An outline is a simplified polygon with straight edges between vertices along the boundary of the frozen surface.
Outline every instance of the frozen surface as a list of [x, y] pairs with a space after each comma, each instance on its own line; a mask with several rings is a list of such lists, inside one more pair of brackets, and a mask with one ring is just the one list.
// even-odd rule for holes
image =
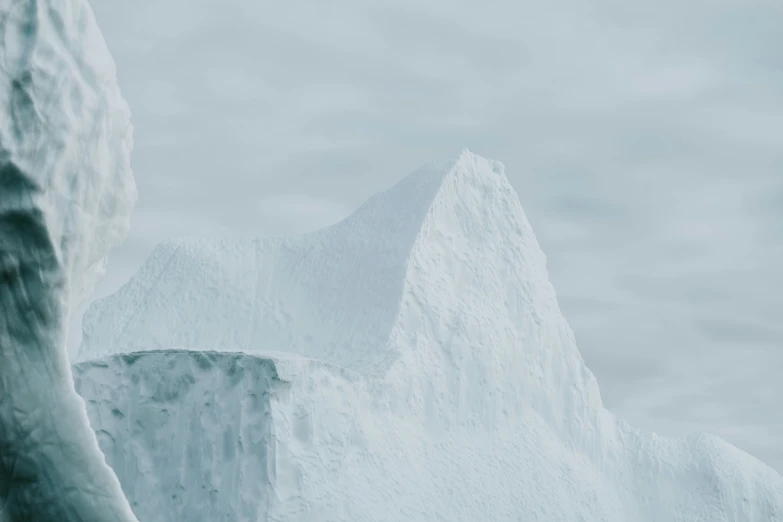
[[454, 160], [427, 166], [369, 201], [353, 215], [332, 227], [297, 238], [178, 240], [162, 244], [134, 278], [116, 294], [94, 304], [85, 316], [84, 342], [76, 366], [76, 378], [101, 445], [142, 521], [229, 519], [283, 521], [598, 521], [767, 522], [783, 518], [783, 478], [758, 460], [706, 434], [671, 440], [633, 429], [604, 410], [595, 379], [582, 360], [547, 277], [545, 258], [500, 165], [465, 151]]
[[269, 487], [274, 461], [272, 435], [270, 394], [280, 387], [274, 362], [238, 354], [169, 351], [117, 356], [109, 360], [76, 365], [74, 374], [77, 390], [88, 399], [87, 407], [103, 451], [121, 479], [123, 488], [129, 495], [134, 510], [142, 521], [265, 521], [272, 493]]
[[75, 391], [65, 345], [68, 311], [88, 295], [104, 267], [107, 252], [125, 236], [136, 193], [129, 165], [131, 130], [129, 111], [116, 85], [114, 65], [86, 0], [0, 0], [0, 519], [9, 522], [133, 521], [134, 517], [112, 470], [107, 466], [87, 417], [84, 403]]

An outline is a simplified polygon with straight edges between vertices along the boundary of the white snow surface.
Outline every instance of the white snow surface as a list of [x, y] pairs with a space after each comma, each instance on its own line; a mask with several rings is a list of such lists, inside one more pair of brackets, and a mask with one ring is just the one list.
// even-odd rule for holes
[[783, 519], [783, 477], [747, 454], [707, 434], [673, 440], [637, 430], [603, 409], [597, 382], [582, 360], [547, 276], [546, 261], [501, 164], [464, 151], [456, 159], [427, 166], [371, 199], [349, 218], [326, 229], [295, 238], [182, 239], [161, 244], [134, 278], [114, 295], [94, 303], [85, 316], [83, 341], [74, 374], [101, 445], [141, 521], [179, 520], [303, 521], [609, 521], [768, 522]]
[[65, 344], [69, 311], [89, 295], [98, 276], [103, 272], [107, 252], [125, 237], [136, 193], [129, 162], [132, 140], [129, 110], [118, 89], [113, 61], [86, 0], [0, 0], [0, 519], [15, 522], [133, 521], [134, 517], [112, 470], [108, 467], [89, 424], [84, 403], [75, 390]]

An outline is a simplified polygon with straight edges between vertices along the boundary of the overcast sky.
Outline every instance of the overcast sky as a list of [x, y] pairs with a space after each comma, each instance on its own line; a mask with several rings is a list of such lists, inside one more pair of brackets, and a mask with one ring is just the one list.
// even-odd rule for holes
[[104, 296], [127, 280], [159, 241], [171, 236], [229, 234], [281, 235], [311, 230], [343, 218], [367, 197], [429, 161], [451, 156], [463, 148], [503, 161], [549, 260], [550, 275], [587, 364], [597, 376], [606, 405], [636, 425], [670, 436], [698, 430], [715, 433], [783, 471], [783, 80], [783, 4], [780, 0], [532, 1], [361, 0], [261, 2], [249, 0], [91, 1], [117, 65], [120, 85], [132, 109], [135, 129], [134, 169], [140, 196], [129, 238], [111, 257], [110, 272], [98, 290]]

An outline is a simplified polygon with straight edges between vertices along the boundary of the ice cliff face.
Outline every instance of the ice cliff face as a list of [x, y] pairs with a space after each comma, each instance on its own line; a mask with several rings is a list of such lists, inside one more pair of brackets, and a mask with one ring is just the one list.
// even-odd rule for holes
[[116, 85], [114, 65], [86, 0], [0, 0], [0, 520], [18, 522], [135, 521], [115, 475], [105, 462], [87, 418], [84, 403], [75, 391], [65, 345], [69, 309], [87, 296], [103, 268], [108, 250], [124, 238], [136, 195], [129, 165], [131, 130], [128, 109]]
[[454, 160], [426, 167], [372, 198], [351, 217], [327, 229], [296, 238], [180, 240], [162, 244], [139, 272], [120, 292], [93, 305], [85, 317], [84, 343], [74, 373], [101, 445], [140, 518], [146, 522], [174, 520], [363, 521], [521, 521], [772, 521], [783, 517], [783, 477], [747, 455], [707, 435], [671, 440], [634, 430], [603, 409], [595, 379], [584, 365], [547, 277], [545, 259], [501, 165], [465, 151]]

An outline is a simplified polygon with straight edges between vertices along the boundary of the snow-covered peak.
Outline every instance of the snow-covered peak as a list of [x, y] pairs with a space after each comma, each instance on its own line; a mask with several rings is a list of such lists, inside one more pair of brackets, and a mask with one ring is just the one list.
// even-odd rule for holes
[[[388, 189], [373, 196], [352, 215], [328, 228], [294, 238], [225, 238], [181, 239], [161, 244], [137, 274], [115, 294], [93, 304], [85, 315], [83, 342], [77, 361], [150, 350], [183, 349], [253, 353], [283, 352], [328, 363], [371, 376], [383, 376], [422, 395], [437, 381], [458, 395], [484, 382], [493, 383], [504, 402], [489, 394], [459, 399], [449, 395], [436, 399], [444, 404], [402, 404], [425, 416], [435, 416], [434, 411], [451, 412], [442, 422], [467, 422], [492, 410], [535, 408], [565, 430], [576, 429], [596, 412], [601, 400], [594, 378], [584, 365], [547, 276], [546, 261], [502, 165], [465, 150], [453, 159], [424, 166]], [[444, 406], [453, 400], [462, 405], [460, 412]]]
[[[541, 296], [555, 307], [553, 292], [549, 291], [542, 255], [515, 194], [504, 175], [502, 165], [464, 151], [454, 159], [425, 166], [387, 190], [372, 197], [350, 217], [325, 229], [294, 238], [212, 238], [171, 240], [160, 245], [134, 278], [114, 295], [93, 304], [84, 317], [84, 340], [77, 360], [152, 349], [183, 348], [254, 352], [268, 350], [288, 351], [362, 371], [381, 371], [400, 353], [389, 341], [398, 320], [404, 289], [423, 282], [411, 280], [427, 252], [452, 251], [448, 264], [482, 263], [482, 257], [502, 250], [506, 255], [504, 272], [487, 275], [502, 278], [494, 286], [510, 284], [507, 275], [546, 287]], [[457, 285], [473, 285], [467, 268], [453, 275]], [[435, 300], [439, 291], [437, 280], [424, 288]]]
[[348, 218], [328, 228], [295, 238], [199, 239], [170, 241], [160, 246], [135, 277], [115, 295], [94, 304], [85, 317], [85, 337], [76, 373], [103, 448], [144, 520], [192, 519], [202, 513], [246, 520], [468, 521], [473, 520], [768, 522], [783, 511], [783, 477], [739, 451], [709, 437], [667, 439], [635, 430], [603, 409], [596, 381], [582, 360], [547, 276], [545, 258], [501, 165], [465, 151], [452, 160], [428, 165], [373, 197]]

